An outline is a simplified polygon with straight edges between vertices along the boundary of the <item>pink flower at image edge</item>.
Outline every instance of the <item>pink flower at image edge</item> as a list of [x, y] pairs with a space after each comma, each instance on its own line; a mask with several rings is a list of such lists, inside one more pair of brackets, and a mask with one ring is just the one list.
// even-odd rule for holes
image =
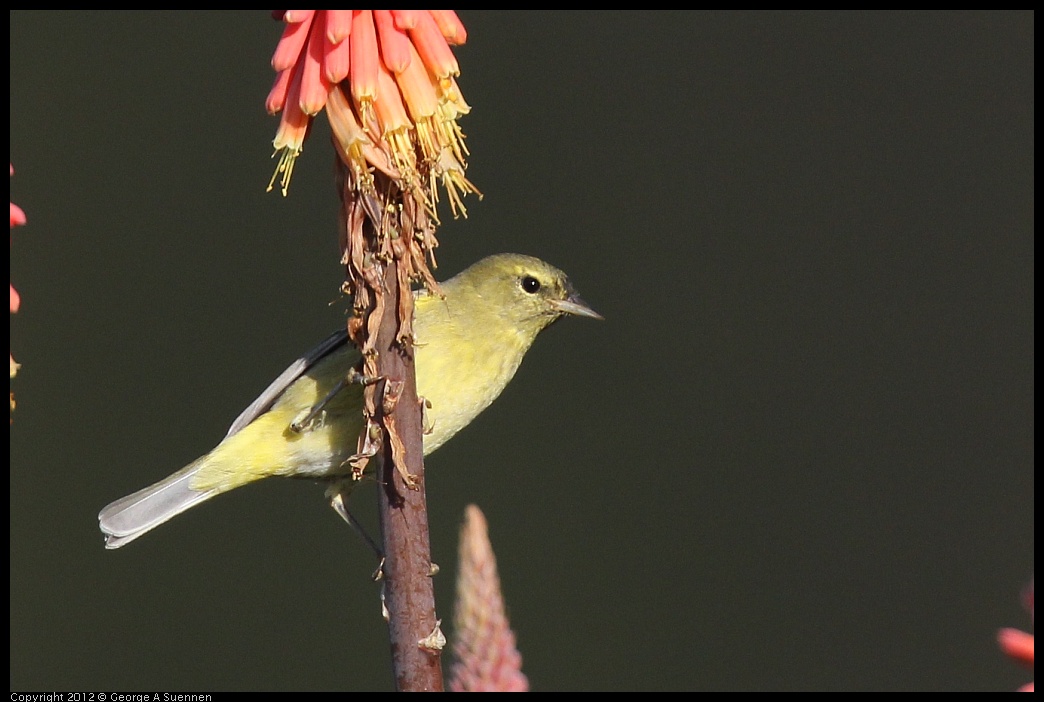
[[[10, 225], [12, 229], [16, 226], [24, 225], [26, 221], [25, 213], [20, 208], [12, 202], [10, 204]], [[12, 283], [10, 289], [10, 311], [13, 313], [18, 310], [20, 303], [20, 298]], [[13, 176], [13, 164], [10, 168], [10, 175]]]
[[[1002, 651], [1012, 659], [1032, 669], [1034, 664], [1034, 635], [1014, 628], [1003, 628], [998, 633], [997, 640]], [[1023, 597], [1025, 606], [1030, 613], [1034, 615], [1034, 587], [1031, 582]], [[1034, 692], [1034, 683], [1030, 682], [1019, 688], [1019, 691]]]
[[[16, 226], [24, 225], [26, 221], [25, 213], [20, 208], [12, 202], [10, 204], [10, 225], [12, 229]], [[15, 313], [20, 308], [20, 297], [11, 283], [10, 286], [10, 309], [11, 313]], [[13, 354], [10, 354], [10, 377], [15, 378], [20, 365], [13, 359]], [[11, 412], [13, 412], [15, 405], [14, 396], [11, 392], [10, 401]], [[13, 164], [10, 167], [10, 175], [13, 176]]]

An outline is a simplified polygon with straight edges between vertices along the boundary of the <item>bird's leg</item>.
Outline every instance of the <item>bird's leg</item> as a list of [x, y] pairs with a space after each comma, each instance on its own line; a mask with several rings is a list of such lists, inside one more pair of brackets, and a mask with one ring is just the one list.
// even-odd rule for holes
[[[331, 505], [337, 513], [365, 542], [374, 552], [379, 559], [379, 564], [371, 576], [372, 581], [380, 583], [380, 597], [382, 609], [382, 615], [386, 622], [390, 618], [386, 605], [384, 575], [385, 558], [381, 551], [362, 525], [349, 511], [344, 500], [345, 492], [338, 488], [331, 500]], [[439, 569], [437, 565], [432, 563], [428, 576], [433, 576], [438, 573]]]
[[[331, 505], [335, 511], [365, 542], [374, 552], [380, 560], [383, 567], [384, 557], [380, 549], [366, 531], [359, 521], [349, 511], [344, 501], [342, 492], [338, 491], [331, 499]], [[381, 572], [381, 567], [379, 567], [377, 573]]]
[[379, 381], [381, 377], [368, 377], [362, 374], [357, 368], [352, 367], [346, 376], [337, 382], [324, 398], [302, 415], [300, 415], [291, 422], [290, 429], [295, 433], [301, 433], [310, 427], [312, 422], [322, 413], [326, 405], [339, 393], [350, 385], [357, 383], [365, 386], [374, 384]]

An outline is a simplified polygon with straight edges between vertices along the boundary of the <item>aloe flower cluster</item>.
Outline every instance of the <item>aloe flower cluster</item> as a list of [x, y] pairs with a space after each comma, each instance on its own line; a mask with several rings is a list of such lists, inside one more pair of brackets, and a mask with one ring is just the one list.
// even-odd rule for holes
[[274, 144], [279, 160], [270, 188], [278, 177], [282, 190], [286, 192], [312, 118], [326, 107], [339, 156], [351, 169], [355, 187], [360, 191], [373, 191], [372, 168], [402, 183], [404, 190], [419, 195], [433, 212], [437, 197], [437, 181], [442, 181], [454, 212], [463, 210], [462, 195], [475, 189], [464, 177], [466, 149], [457, 118], [471, 111], [455, 82], [460, 69], [449, 45], [466, 41], [466, 30], [452, 10], [286, 10], [281, 15], [286, 27], [271, 62], [278, 75], [265, 105], [271, 114], [283, 113]]

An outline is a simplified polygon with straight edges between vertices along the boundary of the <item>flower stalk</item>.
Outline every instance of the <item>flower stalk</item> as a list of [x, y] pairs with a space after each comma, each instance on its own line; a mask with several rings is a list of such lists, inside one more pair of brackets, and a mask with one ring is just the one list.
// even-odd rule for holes
[[467, 149], [457, 119], [470, 111], [455, 81], [460, 69], [450, 47], [464, 43], [467, 33], [454, 12], [447, 10], [293, 10], [276, 14], [287, 24], [271, 62], [278, 75], [265, 105], [271, 113], [283, 112], [274, 145], [278, 159], [269, 190], [277, 184], [285, 196], [313, 117], [326, 108], [337, 158], [338, 191], [341, 199], [340, 244], [345, 272], [344, 291], [352, 297], [352, 313], [347, 324], [349, 336], [363, 354], [363, 375], [380, 380], [364, 388], [366, 428], [358, 441], [355, 474], [360, 477], [371, 456], [378, 460], [379, 508], [384, 549], [385, 603], [388, 610], [396, 684], [399, 690], [441, 690], [440, 639], [435, 613], [423, 474], [422, 418], [413, 362], [413, 285], [419, 282], [438, 293], [433, 273], [440, 188], [445, 192], [453, 215], [465, 214], [463, 196], [478, 191], [465, 177]]

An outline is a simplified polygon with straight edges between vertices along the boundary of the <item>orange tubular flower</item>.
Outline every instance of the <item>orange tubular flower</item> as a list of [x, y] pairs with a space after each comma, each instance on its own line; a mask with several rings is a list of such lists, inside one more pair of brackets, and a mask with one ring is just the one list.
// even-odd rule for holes
[[453, 212], [465, 213], [461, 195], [477, 190], [464, 176], [466, 148], [456, 118], [469, 112], [455, 81], [460, 71], [449, 45], [464, 44], [467, 32], [452, 10], [294, 10], [281, 13], [286, 28], [271, 61], [278, 75], [265, 104], [270, 114], [283, 113], [274, 143], [279, 160], [268, 190], [274, 187], [277, 177], [284, 196], [287, 192], [297, 156], [301, 153], [312, 117], [327, 108], [338, 153], [352, 175], [354, 189], [362, 195], [372, 195], [372, 169], [377, 169], [397, 182], [403, 192], [412, 193], [434, 218], [438, 183], [446, 189]]
[[515, 646], [515, 637], [508, 623], [493, 551], [488, 537], [486, 520], [478, 507], [471, 505], [466, 509], [465, 522], [461, 530], [455, 619], [456, 625], [454, 651], [457, 658], [448, 688], [453, 691], [524, 692], [529, 690], [528, 680], [521, 670], [521, 655]]

